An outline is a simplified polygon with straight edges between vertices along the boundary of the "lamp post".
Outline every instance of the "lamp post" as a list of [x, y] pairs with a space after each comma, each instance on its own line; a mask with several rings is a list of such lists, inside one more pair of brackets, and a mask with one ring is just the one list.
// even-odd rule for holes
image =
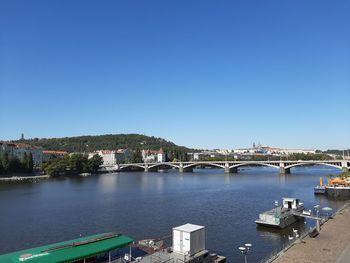
[[238, 248], [242, 254], [243, 256], [244, 254], [244, 262], [247, 263], [247, 255], [250, 250], [252, 246], [252, 245], [253, 244], [247, 243], [245, 245]]
[[316, 213], [316, 217], [320, 216], [319, 215], [319, 211], [320, 205], [315, 205], [314, 208], [314, 212]]

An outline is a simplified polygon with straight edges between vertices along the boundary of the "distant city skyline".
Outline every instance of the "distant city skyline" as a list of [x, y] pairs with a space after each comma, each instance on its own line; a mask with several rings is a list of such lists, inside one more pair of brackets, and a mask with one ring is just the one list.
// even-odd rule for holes
[[350, 1], [318, 1], [297, 2], [293, 1], [157, 1], [132, 3], [128, 1], [4, 1], [0, 2], [0, 140], [19, 139], [23, 132], [26, 138], [59, 137], [127, 133], [136, 133], [165, 138], [179, 145], [203, 149], [221, 148], [225, 149], [250, 147], [254, 141], [281, 148], [350, 149], [349, 133], [350, 63]]

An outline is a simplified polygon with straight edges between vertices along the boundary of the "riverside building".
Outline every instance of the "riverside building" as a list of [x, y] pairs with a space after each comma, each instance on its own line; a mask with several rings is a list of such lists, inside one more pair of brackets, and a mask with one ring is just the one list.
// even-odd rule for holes
[[18, 158], [23, 160], [24, 154], [28, 154], [31, 153], [33, 158], [33, 164], [37, 166], [42, 164], [43, 160], [43, 153], [41, 149], [35, 146], [33, 146], [28, 144], [11, 142], [7, 142], [1, 141], [0, 144], [0, 154], [2, 154], [6, 152], [10, 155], [16, 156]]
[[96, 154], [102, 157], [103, 163], [105, 165], [115, 165], [119, 163], [123, 163], [130, 162], [130, 161], [132, 157], [132, 152], [128, 149], [120, 149], [116, 150], [99, 150], [92, 153], [89, 153], [89, 158], [91, 158]]

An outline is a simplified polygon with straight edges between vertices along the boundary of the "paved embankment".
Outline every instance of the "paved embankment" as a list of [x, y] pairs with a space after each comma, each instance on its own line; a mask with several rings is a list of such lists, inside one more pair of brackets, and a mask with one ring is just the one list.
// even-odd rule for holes
[[36, 175], [34, 176], [21, 176], [5, 177], [0, 177], [0, 181], [17, 181], [33, 179], [43, 179], [51, 177], [48, 175]]
[[284, 253], [280, 255], [277, 259], [272, 262], [277, 263], [286, 263], [297, 262], [301, 263], [312, 262], [323, 262], [350, 263], [350, 206], [348, 205], [338, 213], [334, 218], [327, 221], [322, 227], [319, 235], [315, 238], [311, 238], [308, 236], [297, 242], [289, 249]]

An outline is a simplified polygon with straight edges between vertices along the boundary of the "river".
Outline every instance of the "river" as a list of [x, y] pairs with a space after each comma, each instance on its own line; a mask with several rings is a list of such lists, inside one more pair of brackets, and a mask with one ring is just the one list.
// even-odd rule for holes
[[[296, 197], [301, 199], [310, 210], [314, 205], [329, 206], [336, 210], [343, 205], [343, 201], [331, 201], [323, 196], [314, 196], [313, 187], [320, 181], [318, 177], [340, 172], [335, 168], [319, 166], [293, 168], [290, 175], [279, 175], [277, 169], [265, 167], [245, 167], [237, 174], [225, 175], [222, 169], [198, 169], [191, 173], [180, 174], [175, 170], [159, 173], [128, 172], [76, 178], [43, 179], [38, 181], [0, 182], [0, 254], [75, 238], [84, 235], [113, 231], [118, 231], [137, 240], [152, 237], [161, 237], [171, 234], [172, 227], [187, 223], [197, 224], [206, 226], [206, 247], [228, 257], [229, 262], [240, 262], [244, 259], [237, 248], [245, 243], [252, 243], [253, 247], [248, 256], [248, 262], [258, 262], [288, 242], [288, 236], [293, 230], [273, 231], [263, 228], [257, 228], [254, 222], [260, 212], [273, 208], [275, 200], [281, 201], [281, 197]], [[314, 224], [311, 220], [293, 226], [304, 230], [309, 228]]]

